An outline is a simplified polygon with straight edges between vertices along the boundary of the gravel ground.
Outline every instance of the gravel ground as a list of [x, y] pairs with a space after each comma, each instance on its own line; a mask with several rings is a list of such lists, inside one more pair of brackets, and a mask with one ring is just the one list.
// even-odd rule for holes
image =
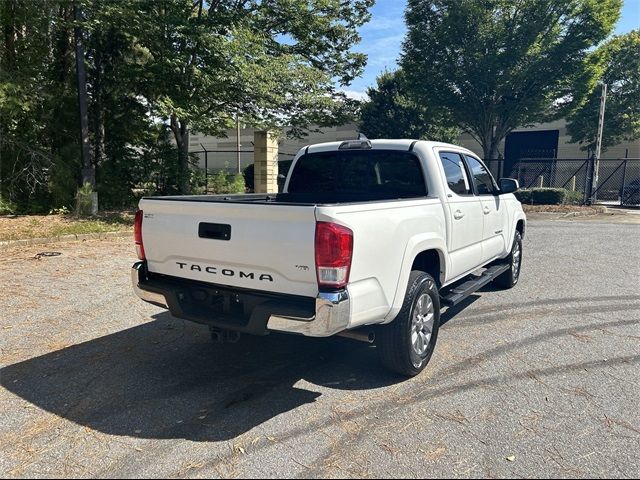
[[375, 348], [345, 339], [316, 340], [280, 335], [250, 339], [240, 346], [224, 347], [209, 344], [206, 328], [181, 321], [133, 297], [128, 280], [134, 251], [128, 238], [51, 245], [46, 248], [60, 252], [60, 256], [34, 258], [45, 246], [0, 251], [0, 477], [247, 477], [618, 477], [640, 477], [640, 288], [640, 224], [532, 220], [524, 242], [525, 255], [521, 283], [506, 293], [487, 288], [444, 315], [437, 348], [426, 372], [408, 381], [387, 373], [378, 362]]

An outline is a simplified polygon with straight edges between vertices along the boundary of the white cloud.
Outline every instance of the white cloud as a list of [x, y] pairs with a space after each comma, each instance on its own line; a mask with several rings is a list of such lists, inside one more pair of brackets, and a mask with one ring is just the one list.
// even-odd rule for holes
[[402, 42], [405, 36], [404, 33], [401, 33], [378, 38], [366, 44], [361, 45], [360, 50], [368, 55], [367, 67], [394, 67], [400, 52]]
[[342, 92], [349, 98], [361, 101], [365, 101], [369, 100], [369, 98], [366, 93], [362, 91], [352, 90], [347, 90], [343, 89]]

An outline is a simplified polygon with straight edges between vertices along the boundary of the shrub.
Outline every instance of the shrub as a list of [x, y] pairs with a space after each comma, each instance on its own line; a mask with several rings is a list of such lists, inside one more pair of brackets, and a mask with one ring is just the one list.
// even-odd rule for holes
[[51, 209], [49, 212], [49, 215], [67, 215], [71, 213], [68, 207], [64, 206], [63, 207]]
[[542, 188], [533, 188], [532, 191], [532, 195], [531, 199], [534, 204], [550, 205], [554, 205], [563, 204], [565, 200], [567, 191], [564, 189]]
[[94, 215], [97, 213], [94, 209], [94, 196], [97, 195], [93, 190], [92, 185], [87, 181], [83, 186], [78, 189], [76, 196], [76, 214], [79, 216], [89, 216]]
[[522, 189], [515, 192], [516, 197], [521, 203], [530, 204], [548, 205], [571, 204], [578, 204], [582, 203], [582, 193], [561, 188], [535, 188], [531, 189]]
[[245, 180], [242, 174], [236, 174], [228, 173], [223, 170], [221, 170], [209, 177], [209, 191], [216, 194], [221, 194], [244, 193], [246, 188], [245, 185]]
[[[205, 188], [207, 183], [205, 170], [201, 169], [191, 169], [190, 186], [189, 194], [194, 195], [201, 195], [206, 193], [207, 189]], [[211, 181], [209, 176], [209, 185], [211, 185]]]
[[517, 190], [514, 194], [518, 200], [519, 201], [524, 204], [531, 204], [531, 190], [529, 189], [519, 189], [521, 190]]
[[565, 199], [565, 203], [567, 204], [571, 204], [578, 205], [582, 204], [584, 200], [584, 196], [583, 192], [579, 191], [567, 190], [567, 195]]
[[8, 200], [4, 199], [0, 196], [0, 215], [11, 215], [16, 213], [17, 207], [16, 205]]

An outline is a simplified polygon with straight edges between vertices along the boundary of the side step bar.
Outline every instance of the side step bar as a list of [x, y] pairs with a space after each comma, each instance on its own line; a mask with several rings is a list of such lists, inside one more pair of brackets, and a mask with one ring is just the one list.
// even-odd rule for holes
[[448, 306], [455, 306], [469, 296], [493, 280], [498, 276], [510, 268], [510, 264], [505, 264], [501, 265], [495, 265], [488, 268], [479, 276], [473, 279], [467, 281], [459, 285], [447, 292], [447, 294], [441, 297], [441, 304]]

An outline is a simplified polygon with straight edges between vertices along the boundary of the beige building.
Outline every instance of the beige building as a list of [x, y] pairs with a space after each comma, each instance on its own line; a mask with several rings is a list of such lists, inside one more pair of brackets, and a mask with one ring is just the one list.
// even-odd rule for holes
[[[552, 121], [514, 130], [500, 145], [499, 152], [506, 161], [505, 170], [517, 162], [519, 158], [587, 159], [588, 152], [580, 149], [580, 144], [571, 143], [567, 133], [565, 120]], [[229, 130], [226, 139], [196, 134], [190, 136], [190, 150], [199, 156], [201, 169], [205, 167], [205, 159], [208, 168], [215, 170], [225, 168], [233, 170], [237, 168], [236, 130]], [[301, 139], [292, 139], [284, 137], [279, 140], [279, 161], [293, 158], [299, 149], [309, 144], [353, 139], [357, 138], [358, 130], [356, 123], [329, 128], [323, 128], [321, 132], [313, 132]], [[640, 158], [640, 139], [610, 147], [601, 153], [603, 158]], [[253, 163], [254, 128], [242, 128], [240, 132], [241, 153], [240, 157], [241, 169]], [[469, 134], [462, 134], [458, 140], [459, 144], [482, 156], [482, 148]], [[204, 150], [210, 151], [205, 155]]]
[[[191, 134], [190, 139], [190, 152], [195, 153], [199, 159], [199, 166], [205, 169], [205, 161], [209, 169], [217, 170], [225, 168], [233, 170], [237, 169], [236, 136], [236, 130], [228, 130], [226, 138], [206, 136], [201, 134]], [[321, 132], [312, 132], [306, 137], [299, 139], [293, 139], [283, 136], [279, 141], [279, 160], [282, 161], [293, 158], [300, 148], [310, 144], [355, 139], [358, 135], [357, 124], [348, 124], [342, 126], [323, 128]], [[240, 133], [240, 165], [242, 169], [253, 163], [254, 137], [254, 128], [241, 128]]]
[[[566, 121], [563, 119], [552, 122], [536, 124], [532, 126], [516, 129], [503, 141], [498, 149], [503, 158], [508, 158], [505, 149], [510, 150], [510, 145], [507, 145], [513, 137], [523, 135], [531, 137], [535, 146], [537, 138], [544, 137], [546, 133], [553, 147], [548, 150], [554, 154], [550, 158], [567, 159], [584, 159], [588, 158], [588, 152], [581, 149], [581, 145], [570, 142], [570, 137], [567, 132]], [[633, 141], [625, 142], [608, 148], [601, 153], [602, 158], [616, 159], [621, 158], [640, 158], [640, 139]], [[462, 134], [458, 140], [460, 144], [480, 155], [483, 153], [480, 144], [467, 134]], [[539, 150], [545, 150], [544, 146], [536, 145]]]

